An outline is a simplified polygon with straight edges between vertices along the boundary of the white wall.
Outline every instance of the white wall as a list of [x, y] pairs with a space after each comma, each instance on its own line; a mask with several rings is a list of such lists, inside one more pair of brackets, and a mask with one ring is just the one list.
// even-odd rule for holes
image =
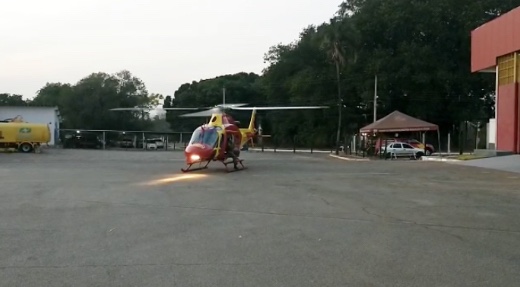
[[490, 119], [489, 123], [487, 125], [487, 148], [490, 149], [496, 149], [496, 131], [497, 127], [496, 123], [496, 119]]
[[487, 125], [487, 149], [496, 149], [497, 135], [497, 124], [498, 102], [498, 84], [499, 80], [498, 73], [498, 64], [495, 68], [495, 107], [494, 109], [495, 113], [495, 117], [489, 120], [488, 124]]
[[4, 120], [9, 118], [13, 118], [19, 115], [23, 118], [24, 121], [33, 123], [44, 124], [48, 124], [51, 134], [51, 139], [48, 145], [55, 145], [57, 141], [56, 138], [59, 134], [59, 123], [58, 110], [53, 107], [0, 107], [0, 120]]

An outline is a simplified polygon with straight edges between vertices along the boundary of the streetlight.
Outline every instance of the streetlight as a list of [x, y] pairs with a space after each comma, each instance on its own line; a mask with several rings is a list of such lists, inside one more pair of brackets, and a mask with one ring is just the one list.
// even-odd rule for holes
[[340, 97], [339, 99], [338, 108], [338, 129], [336, 132], [336, 155], [339, 155], [339, 141], [341, 130], [341, 112], [343, 105], [343, 101]]
[[342, 108], [346, 106], [343, 105], [343, 100], [342, 98], [338, 96], [338, 102], [339, 100], [338, 107], [338, 123], [336, 139], [336, 155], [339, 155], [340, 145], [340, 134], [341, 130], [342, 114]]

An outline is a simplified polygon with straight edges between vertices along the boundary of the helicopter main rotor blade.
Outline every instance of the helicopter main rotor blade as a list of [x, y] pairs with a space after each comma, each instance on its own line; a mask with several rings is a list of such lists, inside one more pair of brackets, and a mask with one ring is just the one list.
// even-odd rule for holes
[[[216, 113], [222, 113], [222, 110], [227, 108], [232, 109], [232, 108], [247, 105], [247, 103], [234, 103], [230, 104], [219, 104], [214, 106], [210, 106], [193, 108], [161, 108], [164, 110], [201, 110], [205, 109], [205, 111], [197, 112], [197, 113], [181, 115], [184, 116], [188, 116], [186, 117], [192, 116], [196, 117], [199, 116], [204, 117], [208, 116], [207, 112]], [[211, 116], [211, 114], [208, 115]]]
[[306, 109], [327, 109], [330, 107], [326, 106], [278, 106], [276, 107], [231, 107], [231, 109], [238, 110], [287, 110]]
[[222, 113], [222, 111], [221, 110], [217, 108], [213, 108], [213, 109], [206, 110], [198, 112], [186, 114], [180, 115], [180, 117], [209, 117], [216, 113]]
[[[128, 107], [130, 108], [113, 108], [109, 110], [112, 111], [137, 111], [150, 110], [154, 110], [154, 108], [142, 108], [136, 107], [132, 108]], [[155, 108], [155, 110], [198, 110], [201, 108]]]
[[159, 108], [157, 109], [168, 110], [198, 110], [201, 108]]
[[199, 112], [192, 113], [180, 115], [180, 117], [208, 117], [216, 113], [222, 113], [222, 109], [228, 108], [232, 110], [294, 110], [299, 109], [297, 110], [310, 109], [326, 109], [330, 107], [326, 106], [289, 106], [267, 107], [240, 107], [246, 104], [232, 104], [228, 105], [226, 104], [224, 108], [220, 105], [212, 109], [207, 110]]
[[113, 108], [109, 110], [112, 111], [137, 111], [148, 110], [152, 110], [149, 108], [139, 108], [135, 107], [133, 108]]
[[241, 106], [247, 105], [247, 103], [234, 103], [232, 104], [220, 104], [216, 105], [217, 107], [226, 108], [240, 107]]

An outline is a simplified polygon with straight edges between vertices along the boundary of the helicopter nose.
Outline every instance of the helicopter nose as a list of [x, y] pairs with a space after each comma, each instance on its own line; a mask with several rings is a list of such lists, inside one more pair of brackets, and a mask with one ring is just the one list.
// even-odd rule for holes
[[185, 153], [186, 161], [190, 163], [195, 162], [201, 161], [205, 161], [210, 159], [212, 153], [212, 149], [200, 147], [198, 146], [188, 146], [185, 151]]

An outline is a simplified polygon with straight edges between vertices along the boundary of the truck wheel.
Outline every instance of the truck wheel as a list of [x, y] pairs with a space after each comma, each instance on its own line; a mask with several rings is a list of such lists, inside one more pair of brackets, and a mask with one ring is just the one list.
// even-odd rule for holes
[[27, 143], [24, 143], [20, 145], [19, 150], [24, 153], [28, 153], [32, 151], [33, 150], [33, 146], [31, 144]]

